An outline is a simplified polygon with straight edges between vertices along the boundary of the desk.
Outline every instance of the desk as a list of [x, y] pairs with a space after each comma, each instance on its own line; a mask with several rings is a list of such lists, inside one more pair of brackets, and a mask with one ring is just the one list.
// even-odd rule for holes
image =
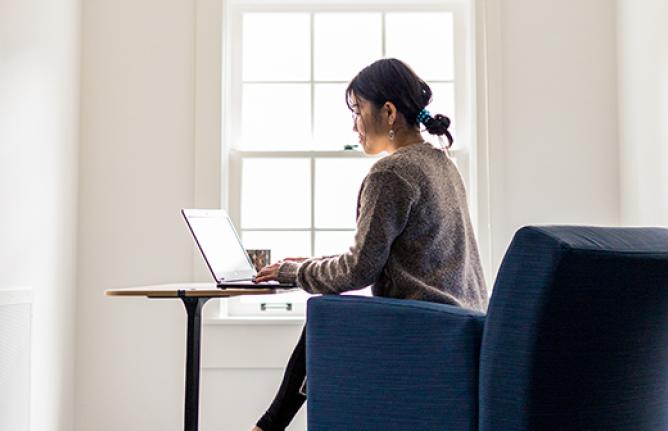
[[197, 431], [199, 416], [199, 389], [201, 338], [201, 311], [204, 304], [211, 298], [226, 298], [243, 295], [250, 295], [271, 294], [285, 292], [285, 289], [219, 289], [210, 283], [184, 283], [180, 284], [171, 284], [122, 289], [111, 289], [104, 292], [106, 296], [141, 296], [153, 299], [173, 299], [180, 298], [184, 304], [187, 314], [187, 353], [185, 387], [184, 431]]

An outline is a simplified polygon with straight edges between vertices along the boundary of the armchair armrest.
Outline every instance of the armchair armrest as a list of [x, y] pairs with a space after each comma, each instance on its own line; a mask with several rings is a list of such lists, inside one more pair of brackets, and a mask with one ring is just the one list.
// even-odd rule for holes
[[346, 295], [314, 297], [308, 301], [306, 329], [308, 431], [376, 431], [423, 430], [474, 431], [478, 425], [478, 369], [480, 348], [485, 314], [455, 306], [418, 301]]

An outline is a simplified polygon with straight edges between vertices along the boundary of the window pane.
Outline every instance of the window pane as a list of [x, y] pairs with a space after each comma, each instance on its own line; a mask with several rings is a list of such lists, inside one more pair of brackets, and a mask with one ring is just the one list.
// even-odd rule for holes
[[354, 145], [358, 143], [358, 134], [352, 131], [353, 125], [352, 114], [345, 102], [345, 90], [348, 84], [315, 84], [314, 96], [314, 129], [315, 145], [317, 149], [331, 149], [342, 150], [346, 144]]
[[310, 86], [306, 84], [244, 84], [242, 102], [242, 149], [277, 150], [305, 150], [311, 142], [311, 117]]
[[364, 67], [382, 56], [382, 17], [380, 13], [316, 13], [314, 17], [314, 80], [328, 80], [349, 81]]
[[387, 13], [386, 18], [386, 54], [390, 57], [395, 57], [407, 63], [423, 80], [454, 80], [454, 72], [453, 17], [451, 13]]
[[310, 79], [310, 18], [308, 13], [245, 13], [243, 17], [243, 40], [242, 52], [243, 80], [250, 81], [305, 81]]
[[354, 244], [355, 231], [342, 231], [338, 232], [327, 231], [323, 232], [315, 232], [315, 256], [327, 256], [339, 254], [342, 254], [348, 251]]
[[256, 158], [242, 160], [241, 219], [241, 228], [311, 228], [311, 214], [310, 210], [311, 198], [310, 159], [301, 158], [284, 158], [278, 159]]
[[457, 158], [451, 155], [451, 157], [450, 157], [454, 165], [459, 169], [461, 169], [458, 163]]
[[376, 162], [377, 158], [363, 158], [357, 159], [346, 158], [316, 159], [315, 196], [315, 228], [356, 228], [356, 222], [357, 198], [362, 180], [368, 172], [372, 164]]
[[288, 232], [264, 231], [260, 232], [254, 231], [242, 231], [241, 235], [243, 244], [246, 249], [271, 249], [271, 264], [287, 257], [311, 257], [311, 232]]

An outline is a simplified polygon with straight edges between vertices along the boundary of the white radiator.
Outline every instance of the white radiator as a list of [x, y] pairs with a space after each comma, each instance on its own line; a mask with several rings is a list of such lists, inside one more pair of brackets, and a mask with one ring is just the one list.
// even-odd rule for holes
[[32, 298], [30, 290], [26, 289], [0, 289], [0, 431], [29, 431], [30, 421], [30, 361]]

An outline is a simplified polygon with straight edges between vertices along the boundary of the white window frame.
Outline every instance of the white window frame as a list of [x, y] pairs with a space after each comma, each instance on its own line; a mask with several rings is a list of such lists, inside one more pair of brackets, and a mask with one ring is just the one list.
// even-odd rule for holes
[[[476, 157], [474, 98], [473, 85], [475, 81], [473, 63], [474, 51], [472, 6], [468, 0], [400, 2], [367, 0], [363, 2], [345, 1], [305, 1], [289, 3], [271, 0], [223, 0], [222, 8], [223, 78], [221, 95], [222, 99], [221, 195], [220, 206], [228, 211], [236, 226], [240, 228], [241, 180], [241, 164], [243, 158], [260, 157], [311, 158], [311, 178], [313, 183], [315, 176], [315, 158], [369, 157], [358, 151], [242, 151], [234, 149], [232, 143], [238, 142], [240, 127], [240, 92], [237, 87], [241, 85], [240, 66], [235, 69], [232, 65], [240, 65], [241, 51], [241, 33], [241, 15], [245, 12], [415, 12], [437, 11], [453, 13], [455, 69], [454, 81], [456, 121], [454, 125], [458, 142], [468, 143], [449, 152], [456, 160], [469, 194], [469, 206], [474, 229], [478, 230], [478, 202], [478, 180]], [[317, 229], [311, 222], [311, 251], [315, 244], [315, 232], [328, 229]], [[293, 313], [303, 313], [303, 307], [293, 307]], [[315, 201], [312, 194], [312, 222]], [[304, 229], [283, 229], [290, 231], [304, 231]], [[220, 312], [227, 314], [225, 305]], [[311, 194], [316, 193], [312, 183]], [[330, 229], [338, 232], [347, 229]], [[385, 48], [383, 32], [383, 56]]]

